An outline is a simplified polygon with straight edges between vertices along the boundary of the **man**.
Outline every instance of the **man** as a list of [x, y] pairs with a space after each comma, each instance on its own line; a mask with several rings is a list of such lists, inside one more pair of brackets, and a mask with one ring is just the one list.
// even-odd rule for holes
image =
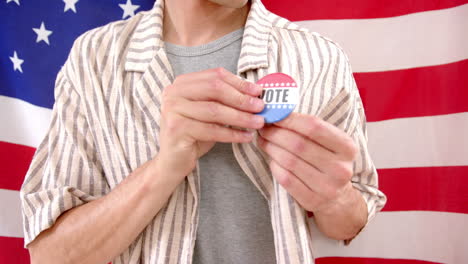
[[[267, 11], [259, 0], [168, 0], [156, 2], [154, 8], [125, 21], [118, 21], [86, 33], [76, 41], [67, 61], [57, 77], [53, 118], [48, 134], [38, 149], [21, 191], [24, 216], [25, 243], [34, 263], [190, 263], [313, 263], [312, 238], [308, 227], [307, 212], [311, 212], [319, 229], [333, 239], [348, 240], [354, 237], [385, 203], [385, 197], [377, 188], [377, 175], [366, 148], [365, 119], [361, 103], [346, 56], [336, 44]], [[287, 119], [269, 126], [257, 114], [265, 106], [258, 97], [262, 89], [253, 82], [274, 71], [293, 76], [301, 90], [300, 103]]]

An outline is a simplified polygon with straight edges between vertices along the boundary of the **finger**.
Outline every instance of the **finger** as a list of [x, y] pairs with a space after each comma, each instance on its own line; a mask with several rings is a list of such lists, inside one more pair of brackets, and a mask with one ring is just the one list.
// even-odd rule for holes
[[289, 171], [295, 175], [309, 188], [315, 192], [320, 193], [323, 188], [329, 188], [326, 182], [327, 176], [322, 173], [312, 166], [304, 161], [293, 154], [262, 138], [258, 137], [257, 139], [259, 147], [266, 153], [279, 165], [283, 168]]
[[234, 143], [243, 143], [252, 141], [254, 137], [252, 131], [244, 131], [236, 129], [225, 127], [217, 124], [209, 123], [205, 123], [195, 120], [187, 118], [183, 118], [183, 122], [187, 122], [184, 127], [188, 127], [191, 129], [187, 132], [194, 140], [203, 141], [213, 142]]
[[310, 189], [299, 179], [293, 174], [291, 172], [284, 168], [275, 161], [270, 161], [270, 168], [273, 176], [278, 182], [304, 209], [312, 212], [322, 199], [315, 193]]
[[216, 68], [214, 70], [220, 78], [233, 87], [242, 93], [257, 97], [258, 96], [262, 94], [263, 88], [261, 86], [243, 79], [242, 78], [238, 76], [233, 74], [227, 70], [223, 68]]
[[174, 111], [186, 117], [208, 123], [216, 123], [220, 125], [227, 125], [245, 128], [258, 129], [264, 126], [264, 118], [260, 116], [245, 112], [232, 108], [226, 106], [216, 102], [204, 101], [192, 101], [181, 99], [178, 104], [174, 105]]
[[316, 168], [321, 172], [328, 171], [329, 167], [334, 165], [330, 162], [336, 159], [336, 155], [327, 149], [302, 135], [291, 130], [275, 126], [270, 126], [260, 129], [259, 132], [260, 136], [299, 157]]
[[170, 87], [171, 91], [170, 92], [173, 96], [182, 97], [194, 101], [215, 101], [223, 104], [243, 111], [255, 113], [262, 111], [264, 107], [264, 101], [254, 96], [243, 93], [228, 83], [219, 78], [214, 78], [207, 80], [200, 80], [189, 82], [185, 82], [182, 84], [178, 84], [177, 89]]
[[246, 80], [245, 80], [222, 67], [208, 69], [207, 70], [185, 74], [178, 77], [182, 82], [207, 81], [217, 79], [219, 79], [227, 83], [233, 87], [237, 90], [245, 94], [253, 96], [258, 96], [262, 93], [263, 89], [262, 87]]
[[316, 142], [332, 152], [336, 153], [348, 159], [354, 159], [357, 149], [351, 137], [350, 137], [343, 131], [329, 123], [324, 121], [316, 116], [297, 113], [293, 113], [283, 120], [274, 124], [274, 125], [295, 131]]

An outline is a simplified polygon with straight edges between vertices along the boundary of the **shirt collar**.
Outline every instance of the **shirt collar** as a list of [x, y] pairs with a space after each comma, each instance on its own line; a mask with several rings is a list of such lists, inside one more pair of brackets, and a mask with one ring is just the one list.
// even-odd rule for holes
[[[137, 71], [144, 72], [159, 49], [163, 47], [164, 43], [162, 39], [163, 32], [162, 31], [164, 8], [164, 0], [157, 0], [151, 10], [142, 14], [142, 18], [138, 21], [132, 36], [129, 42], [129, 47], [126, 55], [125, 68], [128, 71]], [[244, 31], [241, 50], [238, 63], [238, 74], [249, 70], [259, 68], [268, 67], [268, 55], [267, 57], [269, 39], [272, 26], [272, 14], [264, 6], [260, 0], [251, 0], [251, 8], [248, 15]]]

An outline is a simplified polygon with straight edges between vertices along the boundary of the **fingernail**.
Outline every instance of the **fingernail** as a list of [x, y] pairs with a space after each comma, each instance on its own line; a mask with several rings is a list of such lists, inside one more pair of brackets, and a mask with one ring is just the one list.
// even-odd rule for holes
[[254, 131], [243, 131], [242, 133], [244, 137], [249, 138], [253, 138]]
[[264, 105], [264, 103], [262, 99], [256, 98], [252, 98], [254, 99], [252, 104], [253, 104], [256, 109], [263, 109]]
[[263, 91], [263, 87], [259, 85], [255, 84], [256, 88], [256, 90], [259, 94], [260, 93]]
[[264, 117], [256, 115], [255, 114], [252, 118], [254, 124], [257, 125], [262, 125], [264, 122]]
[[264, 89], [260, 86], [256, 84], [252, 83], [250, 85], [250, 91], [255, 94], [261, 93], [260, 92]]

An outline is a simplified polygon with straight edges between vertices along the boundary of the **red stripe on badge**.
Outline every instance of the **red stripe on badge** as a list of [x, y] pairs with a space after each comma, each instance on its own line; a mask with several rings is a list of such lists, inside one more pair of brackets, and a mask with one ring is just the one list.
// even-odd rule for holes
[[426, 167], [414, 168], [378, 169], [379, 179], [379, 189], [387, 195], [388, 201], [382, 211], [407, 211], [411, 210], [438, 211], [460, 213], [468, 213], [468, 166], [456, 166], [452, 167]]
[[35, 152], [35, 148], [30, 147], [11, 143], [5, 142], [0, 141], [0, 189], [20, 190], [22, 184], [24, 180], [25, 175], [28, 169], [33, 156]]
[[468, 105], [466, 101], [468, 97], [468, 59], [458, 62], [436, 66], [425, 67], [410, 69], [381, 72], [363, 73], [355, 73], [354, 76], [361, 95], [366, 113], [367, 121], [379, 121], [397, 118], [414, 117], [449, 114], [468, 111]]
[[2, 252], [0, 255], [0, 263], [16, 263], [25, 264], [30, 263], [28, 250], [23, 247], [24, 242], [23, 238], [5, 237], [0, 237], [0, 247]]
[[394, 259], [372, 258], [363, 258], [343, 257], [325, 257], [316, 259], [316, 264], [435, 264], [439, 262], [432, 262], [420, 260], [408, 259]]
[[267, 9], [279, 15], [287, 18], [292, 21], [312, 20], [323, 19], [357, 19], [390, 17], [404, 15], [419, 12], [443, 9], [454, 7], [468, 3], [468, 0], [440, 0], [436, 1], [418, 0], [394, 1], [358, 0], [351, 1], [345, 0], [330, 0], [326, 1], [318, 0], [298, 0], [290, 1], [262, 0]]

